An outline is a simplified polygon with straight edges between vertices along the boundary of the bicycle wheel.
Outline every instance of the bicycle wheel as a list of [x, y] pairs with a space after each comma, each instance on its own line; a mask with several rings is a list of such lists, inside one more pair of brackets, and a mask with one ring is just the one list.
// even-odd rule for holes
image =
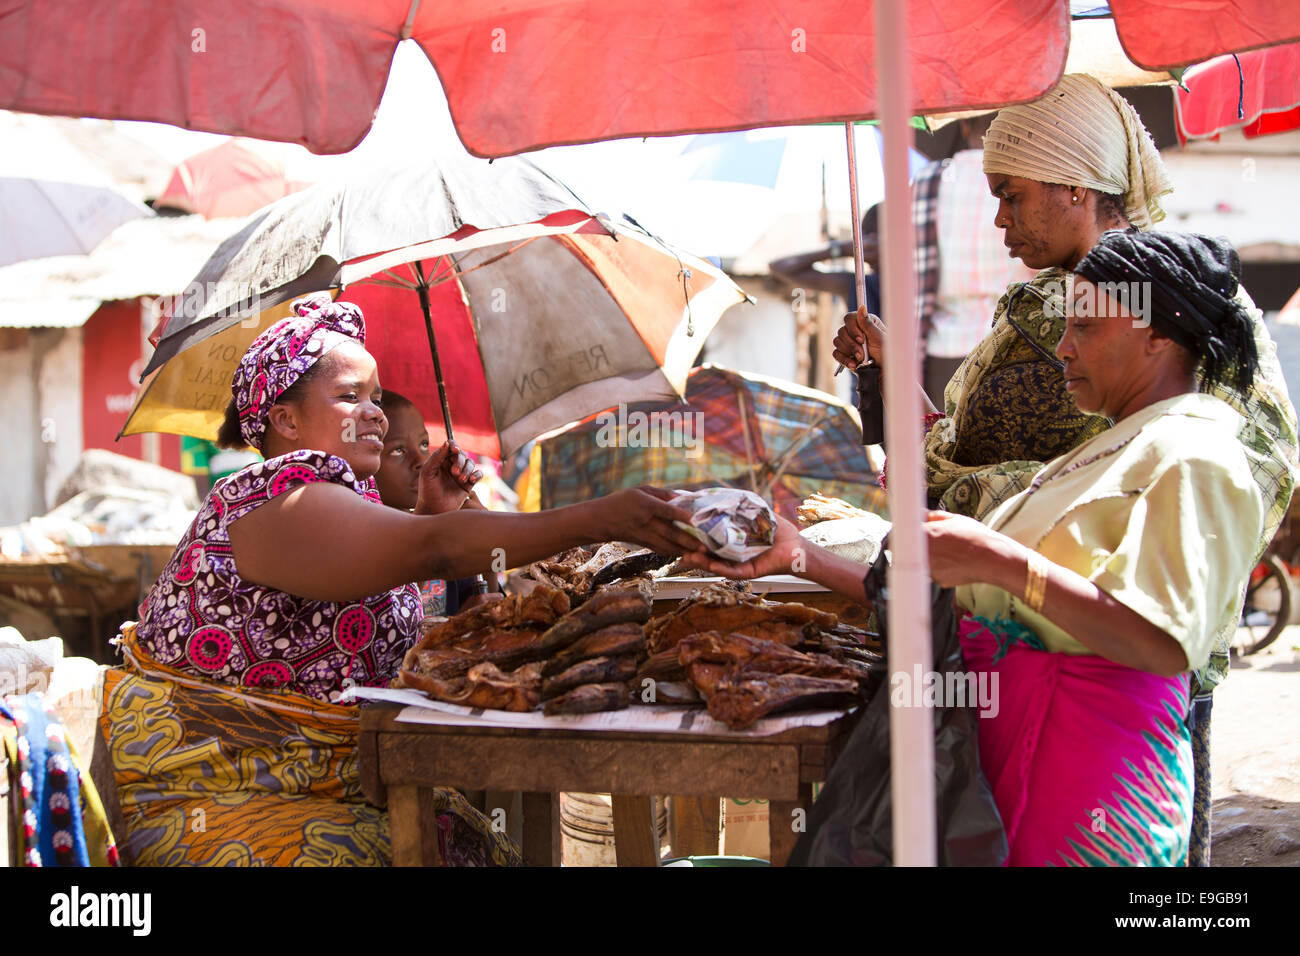
[[1231, 650], [1240, 656], [1252, 655], [1275, 641], [1289, 623], [1292, 604], [1292, 583], [1286, 564], [1277, 555], [1266, 555], [1256, 570], [1264, 569], [1262, 574], [1253, 573], [1248, 587], [1240, 625]]

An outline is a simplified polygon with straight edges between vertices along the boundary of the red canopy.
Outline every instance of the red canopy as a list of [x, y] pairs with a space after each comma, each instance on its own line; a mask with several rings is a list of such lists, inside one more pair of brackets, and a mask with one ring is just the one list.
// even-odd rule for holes
[[192, 155], [177, 166], [165, 190], [155, 201], [155, 207], [170, 207], [212, 218], [246, 216], [284, 196], [308, 186], [308, 182], [292, 182], [287, 177], [284, 163], [263, 152], [263, 144], [232, 138], [224, 143]]
[[1226, 54], [1190, 71], [1185, 78], [1186, 90], [1178, 90], [1176, 111], [1179, 137], [1184, 140], [1213, 137], [1225, 130], [1241, 127], [1247, 137], [1294, 129], [1300, 126], [1300, 44], [1287, 44], [1242, 54], [1236, 58]]
[[[382, 93], [397, 42], [410, 35], [424, 48], [443, 79], [458, 130], [471, 152], [503, 156], [546, 145], [627, 137], [872, 117], [877, 113], [873, 0], [714, 0], [704, 5], [695, 0], [501, 0], [485, 6], [445, 0], [193, 0], [179, 7], [147, 0], [0, 0], [0, 107], [22, 111], [160, 121], [201, 130], [299, 142], [321, 153], [345, 152], [364, 138]], [[1063, 73], [1070, 35], [1069, 0], [908, 0], [914, 112], [997, 106], [1038, 97]], [[1118, 33], [1131, 59], [1150, 70], [1194, 63], [1222, 53], [1300, 39], [1300, 5], [1269, 0], [1110, 0]]]

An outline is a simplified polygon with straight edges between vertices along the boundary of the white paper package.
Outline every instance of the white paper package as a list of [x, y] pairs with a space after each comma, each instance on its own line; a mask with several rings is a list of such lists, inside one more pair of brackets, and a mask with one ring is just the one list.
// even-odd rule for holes
[[747, 561], [769, 549], [774, 542], [776, 522], [772, 507], [755, 493], [746, 490], [720, 487], [693, 491], [679, 491], [669, 503], [692, 512], [692, 526], [680, 525], [695, 535], [716, 555], [730, 561]]

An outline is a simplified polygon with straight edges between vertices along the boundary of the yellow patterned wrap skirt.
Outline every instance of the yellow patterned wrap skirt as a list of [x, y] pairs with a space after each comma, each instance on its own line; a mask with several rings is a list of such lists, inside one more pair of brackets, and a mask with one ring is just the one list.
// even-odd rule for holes
[[[296, 694], [218, 684], [184, 674], [150, 659], [137, 645], [133, 626], [125, 626], [120, 641], [126, 665], [106, 672], [101, 727], [111, 760], [126, 830], [122, 840], [127, 862], [147, 866], [381, 866], [392, 862], [387, 812], [364, 802], [358, 774], [359, 710]], [[520, 865], [519, 850], [453, 789], [435, 792], [442, 859], [449, 865]]]

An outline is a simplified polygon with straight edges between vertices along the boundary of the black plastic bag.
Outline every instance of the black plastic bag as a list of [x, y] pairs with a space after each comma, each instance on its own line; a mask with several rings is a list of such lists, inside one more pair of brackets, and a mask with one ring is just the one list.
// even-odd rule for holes
[[[890, 690], [887, 678], [878, 686], [807, 817], [808, 827], [794, 848], [788, 865], [892, 865], [892, 806], [889, 731]], [[1004, 829], [989, 786], [978, 765], [978, 711], [973, 707], [940, 706], [935, 708], [935, 780], [937, 812], [938, 862], [951, 866], [994, 866], [1002, 864], [1008, 852]], [[951, 591], [932, 586], [931, 620], [936, 671], [940, 675], [964, 670]], [[886, 583], [887, 559], [883, 549], [868, 575], [868, 593], [873, 597], [880, 633], [889, 633]]]

